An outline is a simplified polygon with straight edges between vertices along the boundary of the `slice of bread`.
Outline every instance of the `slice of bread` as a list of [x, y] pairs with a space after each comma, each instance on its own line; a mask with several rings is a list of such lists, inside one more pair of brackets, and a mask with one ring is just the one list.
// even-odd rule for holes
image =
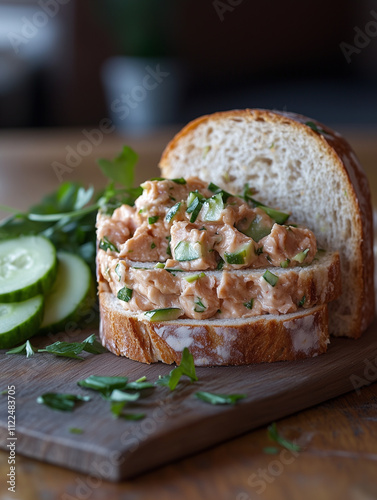
[[[102, 256], [99, 272], [100, 280], [108, 283], [115, 297], [119, 290], [126, 286], [133, 290], [132, 298], [128, 302], [120, 301], [123, 308], [129, 311], [151, 310], [156, 308], [171, 307], [181, 308], [186, 313], [186, 317], [205, 320], [212, 317], [223, 318], [249, 317], [264, 314], [285, 314], [297, 311], [300, 303], [306, 309], [335, 300], [341, 294], [341, 279], [339, 253], [319, 252], [318, 256], [309, 266], [299, 266], [291, 268], [272, 267], [268, 269], [279, 279], [273, 288], [263, 277], [266, 269], [246, 269], [226, 271], [204, 271], [199, 279], [189, 282], [186, 278], [200, 276], [194, 272], [175, 272], [171, 269], [155, 268], [154, 263], [142, 263], [123, 260], [111, 255]], [[205, 310], [195, 312], [195, 301], [199, 294], [206, 305]], [[121, 281], [116, 271], [121, 261], [124, 273]], [[253, 306], [244, 305], [253, 298]]]
[[160, 162], [162, 176], [169, 178], [197, 175], [205, 181], [212, 182], [233, 193], [242, 193], [246, 183], [259, 192], [254, 196], [267, 205], [292, 213], [292, 218], [315, 232], [319, 248], [340, 252], [342, 275], [342, 296], [329, 305], [330, 331], [333, 335], [358, 338], [374, 318], [374, 292], [373, 231], [371, 201], [368, 182], [355, 154], [347, 142], [337, 133], [314, 120], [296, 114], [263, 110], [246, 110], [223, 112], [198, 118], [182, 129], [165, 149]]
[[328, 329], [327, 306], [323, 305], [289, 314], [279, 316], [271, 315], [258, 316], [246, 319], [210, 320], [198, 320], [188, 319], [159, 322], [152, 322], [141, 313], [132, 313], [123, 309], [118, 299], [107, 288], [103, 282], [100, 286], [99, 298], [101, 319], [100, 326], [100, 336], [103, 344], [114, 354], [122, 355], [134, 360], [149, 363], [160, 361], [170, 364], [174, 362], [179, 364], [184, 347], [188, 347], [193, 357], [196, 366], [232, 365], [302, 359], [326, 352], [328, 341]]

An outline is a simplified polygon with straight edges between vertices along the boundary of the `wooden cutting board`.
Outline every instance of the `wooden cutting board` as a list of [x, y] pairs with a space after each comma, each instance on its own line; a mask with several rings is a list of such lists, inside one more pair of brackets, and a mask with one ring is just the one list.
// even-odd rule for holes
[[[333, 339], [327, 354], [309, 360], [237, 367], [197, 368], [199, 382], [192, 384], [188, 381], [181, 382], [175, 392], [161, 386], [151, 391], [151, 395], [135, 403], [132, 411], [147, 413], [146, 419], [135, 422], [115, 419], [111, 416], [108, 403], [96, 393], [77, 386], [77, 381], [91, 375], [122, 375], [134, 380], [145, 375], [152, 381], [169, 372], [171, 367], [161, 364], [145, 365], [107, 353], [100, 355], [85, 354], [85, 361], [72, 360], [39, 353], [28, 359], [24, 356], [1, 354], [0, 392], [10, 385], [16, 385], [16, 453], [21, 454], [103, 478], [116, 481], [138, 474], [173, 460], [178, 459], [308, 407], [355, 389], [355, 385], [377, 380], [377, 320], [361, 338], [356, 341], [348, 339]], [[36, 398], [46, 392], [60, 392], [91, 395], [91, 401], [81, 404], [72, 413], [58, 412], [36, 403]], [[194, 393], [199, 390], [223, 393], [246, 393], [248, 398], [234, 406], [212, 406], [195, 398]], [[3, 395], [0, 399], [0, 446], [5, 449], [8, 443], [7, 416], [7, 397]], [[49, 343], [46, 338], [35, 338], [32, 345], [42, 346]], [[69, 341], [82, 340], [91, 332], [86, 331], [75, 337], [70, 337]], [[83, 434], [73, 434], [68, 430], [73, 427], [82, 428]]]

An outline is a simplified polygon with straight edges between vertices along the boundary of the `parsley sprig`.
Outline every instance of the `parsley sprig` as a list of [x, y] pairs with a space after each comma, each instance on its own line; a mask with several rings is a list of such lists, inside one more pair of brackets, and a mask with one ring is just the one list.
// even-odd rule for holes
[[58, 341], [52, 344], [47, 346], [43, 349], [39, 349], [38, 352], [47, 352], [59, 357], [59, 356], [82, 360], [85, 359], [79, 356], [83, 351], [94, 354], [101, 354], [107, 351], [96, 338], [95, 334], [92, 334], [82, 342], [75, 342], [71, 343]]
[[170, 390], [174, 390], [178, 384], [182, 376], [187, 376], [192, 382], [199, 380], [196, 374], [194, 362], [192, 354], [189, 351], [187, 347], [185, 347], [182, 352], [182, 356], [180, 365], [176, 367], [167, 375], [163, 376], [159, 376], [159, 378], [156, 382], [155, 381], [156, 385], [165, 386], [170, 388]]
[[[280, 445], [281, 447], [285, 448], [290, 451], [295, 451], [297, 452], [301, 451], [301, 447], [297, 444], [293, 442], [286, 439], [279, 434], [276, 423], [274, 422], [268, 427], [267, 431], [269, 439]], [[263, 450], [267, 453], [272, 453], [273, 447], [268, 447]]]
[[103, 173], [109, 180], [107, 187], [102, 191], [95, 193], [93, 187], [86, 188], [81, 184], [74, 182], [65, 182], [53, 193], [47, 196], [37, 205], [30, 208], [28, 212], [22, 212], [14, 208], [0, 205], [0, 210], [11, 213], [10, 217], [0, 221], [0, 239], [15, 237], [22, 235], [41, 235], [50, 239], [59, 250], [64, 250], [80, 255], [91, 267], [93, 275], [95, 272], [96, 236], [95, 230], [96, 214], [99, 209], [109, 215], [118, 207], [123, 204], [133, 205], [136, 199], [143, 192], [141, 187], [133, 188], [135, 166], [138, 160], [138, 156], [129, 146], [124, 146], [120, 154], [113, 160], [99, 159], [98, 163]]

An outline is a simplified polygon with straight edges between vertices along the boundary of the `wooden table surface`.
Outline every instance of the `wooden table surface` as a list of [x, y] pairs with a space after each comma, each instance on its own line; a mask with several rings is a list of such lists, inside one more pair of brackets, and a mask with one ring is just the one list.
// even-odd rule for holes
[[[255, 499], [319, 500], [336, 499], [369, 500], [377, 499], [377, 384], [373, 384], [277, 422], [279, 433], [290, 439], [297, 439], [304, 447], [296, 456], [279, 454], [271, 455], [264, 453], [263, 448], [272, 444], [268, 438], [266, 428], [262, 428], [196, 455], [119, 484], [113, 484], [17, 455], [17, 493], [8, 492], [5, 478], [9, 470], [6, 452], [0, 450], [0, 500], [44, 500], [119, 499], [126, 500], [152, 499], [156, 500], [169, 499], [191, 500], [200, 499], [250, 500]], [[66, 147], [76, 149], [79, 142], [85, 139], [82, 130], [72, 130], [4, 131], [0, 133], [0, 203], [25, 209], [48, 191], [56, 189], [60, 182], [52, 166], [53, 162], [65, 163]], [[123, 144], [129, 144], [139, 152], [140, 158], [136, 182], [158, 174], [156, 167], [161, 151], [175, 130], [170, 129], [142, 137], [120, 137], [114, 133], [105, 135], [102, 141], [87, 156], [79, 158], [78, 165], [62, 175], [62, 181], [81, 180], [98, 188], [103, 185], [104, 179], [95, 164], [96, 157], [114, 157]], [[377, 130], [351, 130], [338, 127], [349, 140], [360, 158], [371, 182], [374, 206], [377, 206]], [[377, 370], [369, 375], [369, 380], [377, 380]]]

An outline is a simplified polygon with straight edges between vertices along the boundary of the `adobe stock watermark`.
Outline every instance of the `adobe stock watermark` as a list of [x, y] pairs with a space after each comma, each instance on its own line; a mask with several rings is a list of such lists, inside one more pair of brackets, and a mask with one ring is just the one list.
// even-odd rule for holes
[[368, 46], [373, 38], [377, 37], [377, 12], [371, 9], [370, 16], [374, 19], [367, 22], [363, 30], [359, 26], [354, 27], [355, 34], [353, 41], [353, 45], [345, 42], [341, 42], [339, 46], [348, 64], [352, 62], [351, 56], [355, 54], [360, 54], [362, 50]]
[[[81, 133], [85, 138], [78, 142], [75, 147], [69, 145], [65, 147], [66, 152], [65, 163], [56, 161], [52, 162], [51, 166], [60, 182], [63, 182], [63, 176], [68, 173], [72, 173], [82, 162], [83, 158], [90, 155], [95, 147], [98, 147], [102, 142], [105, 136], [113, 132], [116, 128], [114, 122], [109, 118], [103, 118], [99, 123], [98, 127], [91, 130], [83, 129]], [[111, 109], [116, 116], [122, 121], [126, 119], [132, 111], [148, 98], [148, 94], [162, 84], [171, 73], [161, 70], [160, 64], [157, 64], [155, 69], [146, 65], [145, 73], [139, 85], [134, 86], [129, 93], [123, 93], [111, 103]]]
[[364, 366], [363, 377], [353, 374], [350, 376], [350, 380], [355, 391], [358, 396], [361, 392], [361, 388], [369, 385], [373, 382], [377, 381], [377, 356], [372, 363], [367, 359], [363, 359]]
[[212, 4], [221, 22], [223, 22], [225, 18], [225, 14], [228, 12], [232, 12], [236, 9], [234, 8], [238, 6], [244, 1], [242, 0], [213, 0]]
[[[104, 480], [109, 480], [113, 478], [112, 468], [121, 466], [125, 461], [126, 457], [118, 451], [113, 451], [106, 459], [100, 460], [94, 460], [91, 464], [91, 469], [92, 475], [88, 474], [84, 479], [76, 476], [74, 490], [70, 489], [62, 494], [59, 500], [86, 500], [90, 498], [95, 490], [101, 487]], [[170, 396], [167, 401], [160, 401], [157, 407], [154, 408], [150, 416], [141, 421], [139, 425], [131, 427], [124, 431], [120, 438], [121, 443], [128, 454], [134, 453], [139, 447], [141, 443], [157, 430], [159, 424], [164, 422], [169, 418], [181, 412], [179, 405], [173, 404], [173, 400]]]
[[21, 27], [20, 32], [8, 32], [7, 37], [17, 56], [20, 52], [20, 47], [27, 44], [38, 34], [39, 30], [47, 25], [50, 19], [54, 18], [59, 12], [62, 6], [68, 4], [71, 0], [38, 0], [39, 9], [29, 18], [24, 15], [21, 19]]
[[[290, 450], [283, 448], [276, 459], [271, 460], [266, 469], [259, 468], [256, 473], [251, 474], [247, 479], [247, 483], [258, 495], [262, 495], [270, 484], [274, 482], [277, 478], [283, 474], [286, 467], [294, 462], [300, 454], [298, 451]], [[236, 500], [252, 500], [252, 497], [246, 492], [244, 491], [237, 494]]]

